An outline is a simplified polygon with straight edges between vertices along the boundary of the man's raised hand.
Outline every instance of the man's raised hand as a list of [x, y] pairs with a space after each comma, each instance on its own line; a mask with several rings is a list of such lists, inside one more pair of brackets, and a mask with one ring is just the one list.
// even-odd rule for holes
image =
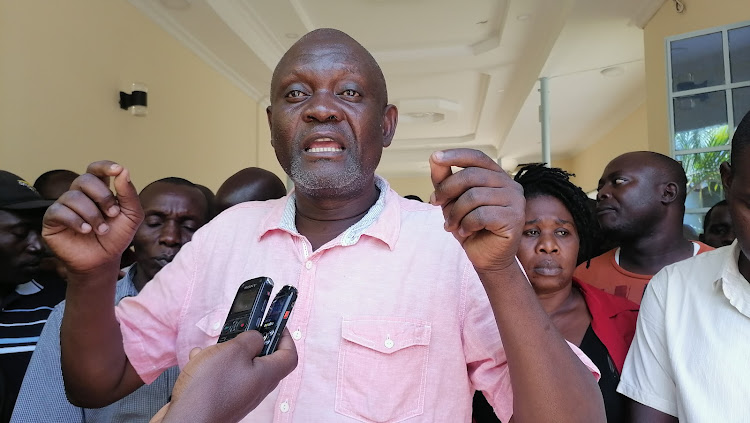
[[[435, 191], [430, 199], [431, 203], [442, 207], [445, 220], [445, 229], [451, 232], [461, 244], [469, 258], [477, 270], [491, 271], [504, 269], [514, 263], [524, 223], [525, 201], [522, 188], [489, 157], [477, 150], [467, 149], [452, 149], [433, 153], [430, 158], [431, 176]], [[450, 166], [464, 168], [454, 174]]]
[[[143, 219], [143, 211], [135, 188], [130, 180], [129, 171], [120, 165], [110, 161], [99, 161], [89, 165], [86, 172], [73, 182], [70, 190], [64, 194], [49, 208], [44, 216], [42, 234], [45, 241], [71, 272], [85, 274], [106, 265], [112, 265], [119, 262], [122, 252], [127, 248]], [[109, 189], [110, 179], [113, 179], [114, 193]]]

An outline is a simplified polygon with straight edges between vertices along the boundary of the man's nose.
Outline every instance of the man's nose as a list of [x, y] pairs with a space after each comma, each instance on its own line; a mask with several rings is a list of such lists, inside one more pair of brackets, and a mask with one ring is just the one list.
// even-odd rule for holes
[[337, 105], [337, 97], [331, 93], [325, 92], [319, 92], [314, 94], [306, 103], [307, 107], [304, 112], [304, 118], [306, 122], [311, 122], [315, 121], [320, 122], [327, 122], [329, 121], [338, 122], [342, 120], [342, 114], [340, 109]]
[[181, 242], [181, 237], [179, 225], [175, 222], [166, 222], [163, 226], [160, 232], [160, 237], [159, 242], [167, 245], [179, 245]]
[[41, 236], [39, 232], [35, 230], [30, 230], [27, 238], [27, 242], [26, 251], [36, 254], [40, 254], [44, 251], [44, 247]]
[[597, 190], [596, 201], [600, 201], [604, 199], [608, 198], [612, 195], [611, 194], [608, 187], [606, 186], [607, 185], [603, 186]]

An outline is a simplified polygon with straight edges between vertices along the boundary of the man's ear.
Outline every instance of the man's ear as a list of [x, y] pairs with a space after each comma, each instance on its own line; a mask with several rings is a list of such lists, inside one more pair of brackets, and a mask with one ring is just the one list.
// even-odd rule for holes
[[[267, 119], [270, 131], [273, 133], [272, 124], [272, 112], [270, 104], [266, 109], [267, 117]], [[271, 138], [270, 142], [273, 147], [273, 136], [271, 136]]]
[[668, 204], [674, 201], [678, 198], [679, 190], [680, 189], [677, 183], [673, 182], [667, 182], [664, 186], [662, 194], [662, 198], [661, 200], [663, 204]]
[[398, 111], [396, 105], [388, 104], [385, 108], [384, 112], [382, 125], [383, 137], [383, 147], [387, 147], [390, 145], [395, 133], [396, 128], [398, 119]]
[[722, 162], [719, 168], [720, 173], [723, 187], [726, 199], [726, 194], [731, 187], [733, 176], [731, 165], [729, 162]]

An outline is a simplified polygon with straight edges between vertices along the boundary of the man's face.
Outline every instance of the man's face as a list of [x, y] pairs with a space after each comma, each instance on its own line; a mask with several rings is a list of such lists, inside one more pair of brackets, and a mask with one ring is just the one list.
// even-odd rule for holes
[[735, 234], [732, 225], [732, 221], [729, 208], [728, 206], [718, 206], [713, 209], [710, 215], [710, 221], [707, 223], [705, 232], [702, 236], [702, 241], [708, 245], [717, 248], [729, 245], [735, 240]]
[[33, 278], [38, 270], [44, 251], [40, 233], [41, 229], [42, 213], [15, 212], [0, 210], [0, 284], [6, 287], [16, 285], [27, 282]]
[[359, 193], [366, 184], [371, 184], [384, 147], [390, 144], [395, 126], [397, 113], [394, 106], [386, 105], [385, 88], [360, 48], [348, 42], [334, 43], [313, 39], [300, 43], [287, 53], [276, 72], [271, 95], [271, 105], [267, 110], [274, 148], [280, 164], [295, 183], [297, 190], [316, 196], [342, 196]]
[[661, 184], [656, 169], [641, 157], [637, 155], [627, 154], [614, 159], [607, 165], [598, 184], [597, 203], [597, 217], [602, 230], [610, 236], [617, 239], [628, 239], [636, 237], [652, 224], [659, 221], [658, 213], [661, 197], [660, 188]]
[[140, 199], [144, 212], [144, 220], [136, 232], [133, 241], [136, 260], [139, 269], [145, 273], [146, 280], [150, 280], [164, 266], [171, 261], [184, 244], [190, 241], [195, 231], [206, 222], [207, 214], [207, 201], [203, 193], [196, 188], [168, 183], [158, 182], [146, 188], [140, 195]]
[[[745, 164], [750, 163], [750, 149], [746, 149], [739, 153], [733, 162], [731, 168], [727, 163], [723, 163], [720, 168], [723, 183], [727, 202], [729, 207], [729, 212], [738, 243], [746, 259], [750, 257], [750, 171]], [[748, 274], [742, 273], [747, 278]]]

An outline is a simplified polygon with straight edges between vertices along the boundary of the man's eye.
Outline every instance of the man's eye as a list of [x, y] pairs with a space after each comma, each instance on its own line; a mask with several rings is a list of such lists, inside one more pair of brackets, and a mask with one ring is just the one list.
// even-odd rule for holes
[[524, 236], [535, 236], [539, 235], [539, 231], [535, 229], [528, 229], [530, 230], [525, 230], [523, 233]]
[[161, 220], [157, 219], [147, 219], [144, 223], [149, 227], [156, 227], [160, 225], [161, 224]]
[[305, 95], [306, 94], [299, 90], [293, 90], [286, 94], [287, 99], [288, 98], [299, 98], [305, 96]]
[[614, 184], [617, 185], [624, 183], [627, 181], [625, 178], [624, 178], [619, 177], [614, 179]]
[[346, 96], [353, 97], [357, 97], [361, 95], [356, 91], [351, 89], [347, 89], [342, 92], [341, 95]]
[[561, 237], [565, 237], [565, 236], [569, 235], [569, 231], [560, 229], [562, 230], [560, 230], [556, 231], [556, 235]]

